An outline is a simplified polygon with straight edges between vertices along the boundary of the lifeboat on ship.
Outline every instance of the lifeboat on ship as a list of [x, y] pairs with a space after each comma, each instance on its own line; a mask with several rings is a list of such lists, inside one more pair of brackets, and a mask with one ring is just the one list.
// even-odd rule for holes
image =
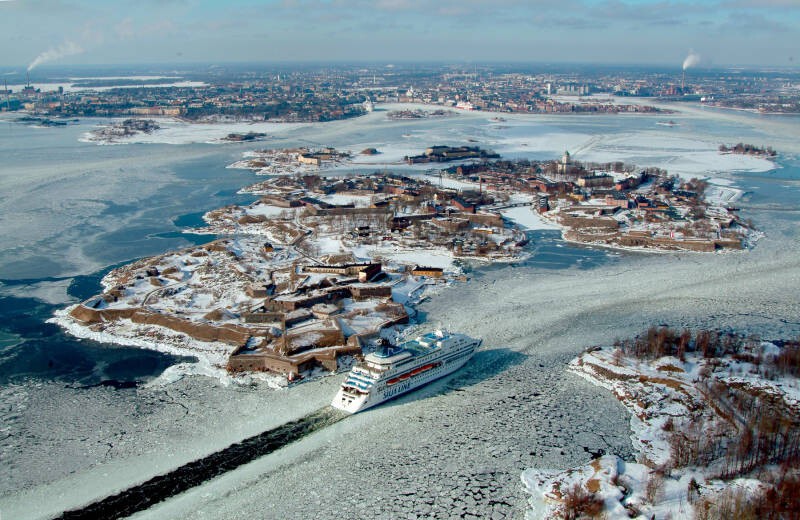
[[405, 380], [432, 369], [438, 366], [440, 363], [432, 363], [414, 369], [410, 371], [400, 375], [387, 381], [387, 386], [391, 386]]

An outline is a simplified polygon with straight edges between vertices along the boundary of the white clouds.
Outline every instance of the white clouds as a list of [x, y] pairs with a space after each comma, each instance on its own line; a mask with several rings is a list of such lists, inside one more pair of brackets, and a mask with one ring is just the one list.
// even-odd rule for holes
[[114, 28], [116, 33], [117, 37], [123, 40], [132, 39], [135, 35], [134, 24], [133, 20], [129, 16], [119, 22]]

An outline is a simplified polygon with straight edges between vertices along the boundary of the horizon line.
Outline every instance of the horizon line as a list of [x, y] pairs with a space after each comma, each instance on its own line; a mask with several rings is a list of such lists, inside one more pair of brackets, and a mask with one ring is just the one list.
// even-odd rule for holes
[[[616, 68], [643, 68], [665, 70], [683, 70], [681, 64], [670, 65], [669, 63], [613, 62], [550, 61], [500, 60], [470, 60], [466, 61], [452, 60], [336, 60], [310, 59], [306, 60], [278, 61], [247, 60], [209, 61], [202, 60], [108, 63], [55, 64], [51, 63], [39, 65], [35, 69], [102, 68], [171, 67], [196, 67], [200, 66], [213, 67], [256, 65], [254, 66], [278, 66], [282, 67], [293, 66], [323, 66], [364, 65], [389, 67], [401, 65], [406, 67], [418, 65], [423, 66], [538, 66]], [[736, 69], [752, 71], [775, 70], [800, 72], [800, 66], [795, 64], [787, 65], [747, 64], [709, 64], [691, 67], [687, 71], [711, 71]], [[28, 65], [24, 64], [8, 65], [0, 64], [0, 68], [17, 72], [17, 68], [23, 72], [27, 71]]]

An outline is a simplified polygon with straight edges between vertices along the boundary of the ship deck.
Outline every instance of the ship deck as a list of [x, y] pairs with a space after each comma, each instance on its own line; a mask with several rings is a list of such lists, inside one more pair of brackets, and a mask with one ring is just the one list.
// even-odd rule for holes
[[431, 332], [414, 339], [408, 340], [396, 346], [383, 351], [378, 351], [367, 355], [365, 360], [368, 365], [373, 365], [385, 368], [389, 366], [397, 366], [408, 363], [412, 360], [441, 349], [437, 343], [450, 337], [440, 335], [435, 332]]
[[422, 340], [428, 345], [421, 343], [416, 339], [414, 339], [401, 343], [398, 347], [411, 353], [413, 357], [421, 356], [431, 352], [437, 349], [436, 341], [443, 339], [435, 335], [435, 333], [429, 333], [422, 336]]

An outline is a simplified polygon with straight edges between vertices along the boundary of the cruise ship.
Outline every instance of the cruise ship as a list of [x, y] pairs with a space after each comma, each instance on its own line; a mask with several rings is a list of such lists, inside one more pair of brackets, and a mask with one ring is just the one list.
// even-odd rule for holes
[[366, 355], [363, 361], [353, 367], [332, 402], [333, 407], [352, 413], [367, 409], [453, 372], [461, 367], [469, 360], [481, 341], [462, 334], [454, 334], [440, 330], [434, 330], [397, 346], [385, 346], [378, 351]]

